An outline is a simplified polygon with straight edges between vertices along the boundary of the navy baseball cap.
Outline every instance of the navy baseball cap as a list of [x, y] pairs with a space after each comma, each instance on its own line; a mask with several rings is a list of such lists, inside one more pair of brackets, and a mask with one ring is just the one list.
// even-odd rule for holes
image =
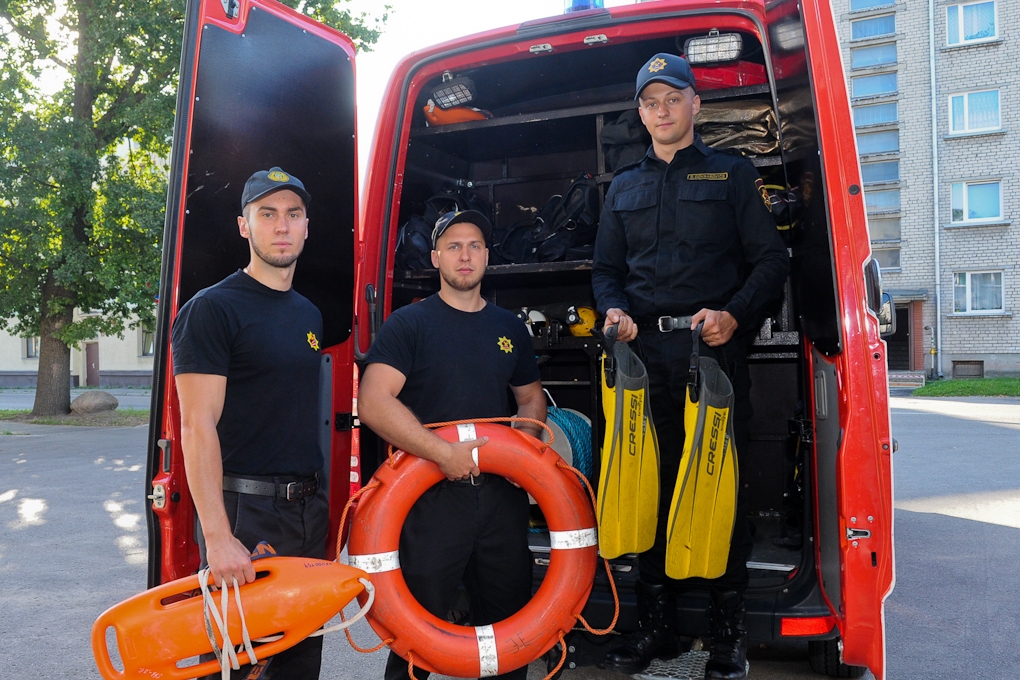
[[492, 229], [490, 222], [481, 212], [474, 210], [467, 210], [463, 211], [453, 211], [443, 214], [437, 221], [432, 236], [432, 241], [433, 249], [435, 249], [439, 238], [451, 225], [462, 223], [470, 223], [478, 227], [481, 231], [487, 246], [490, 242]]
[[686, 59], [676, 55], [665, 53], [659, 53], [654, 56], [639, 70], [636, 80], [636, 90], [634, 99], [638, 100], [643, 89], [650, 83], [659, 82], [674, 86], [681, 90], [691, 87], [696, 90], [695, 77], [690, 65]]
[[250, 203], [266, 195], [279, 190], [286, 189], [293, 191], [303, 199], [306, 209], [310, 203], [311, 197], [300, 180], [284, 171], [279, 166], [275, 166], [270, 169], [256, 172], [246, 182], [242, 196], [241, 203], [242, 210]]

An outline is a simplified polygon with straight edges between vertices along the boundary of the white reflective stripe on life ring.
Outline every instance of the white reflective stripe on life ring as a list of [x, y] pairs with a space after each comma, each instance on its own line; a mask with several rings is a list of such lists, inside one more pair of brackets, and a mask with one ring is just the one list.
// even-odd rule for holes
[[489, 677], [499, 675], [498, 662], [498, 652], [494, 633], [494, 629], [492, 625], [474, 627], [478, 643], [480, 668], [479, 677]]
[[397, 550], [391, 552], [363, 555], [349, 555], [349, 565], [370, 574], [379, 573], [396, 570], [400, 568], [399, 555]]
[[560, 532], [554, 531], [549, 532], [551, 549], [557, 550], [576, 549], [585, 548], [597, 545], [597, 533], [595, 528], [570, 531], [564, 531]]
[[464, 423], [456, 425], [460, 442], [470, 441], [477, 439], [475, 425], [472, 423]]

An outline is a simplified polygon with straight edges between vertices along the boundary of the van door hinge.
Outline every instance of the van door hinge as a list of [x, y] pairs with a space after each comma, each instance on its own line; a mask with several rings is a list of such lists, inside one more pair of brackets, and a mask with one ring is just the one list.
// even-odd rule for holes
[[350, 431], [354, 428], [360, 427], [360, 422], [357, 418], [353, 416], [353, 413], [348, 412], [346, 413], [335, 413], [335, 428], [337, 432], [345, 432]]
[[548, 43], [538, 44], [530, 46], [529, 52], [533, 54], [550, 53], [554, 51], [554, 49], [552, 45]]
[[583, 44], [588, 45], [605, 44], [609, 43], [608, 37], [604, 34], [599, 34], [595, 35], [586, 36], [583, 40]]
[[237, 0], [220, 0], [227, 18], [229, 19], [233, 19], [237, 17], [239, 8]]

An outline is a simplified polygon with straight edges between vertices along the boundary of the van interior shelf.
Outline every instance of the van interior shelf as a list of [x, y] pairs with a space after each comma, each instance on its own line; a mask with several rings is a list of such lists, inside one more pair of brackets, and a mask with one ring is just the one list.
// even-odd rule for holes
[[[576, 260], [574, 261], [565, 261], [519, 264], [490, 265], [486, 267], [485, 274], [486, 278], [498, 276], [531, 274], [547, 274], [577, 272], [590, 272], [593, 260]], [[394, 279], [401, 280], [429, 280], [438, 278], [438, 270], [434, 269], [424, 270], [400, 270], [394, 271]]]
[[[626, 110], [636, 108], [633, 100], [625, 100], [601, 104], [566, 108], [498, 117], [485, 120], [464, 122], [440, 126], [415, 128], [411, 130], [411, 137], [422, 137], [464, 131], [547, 121], [565, 118], [581, 117]], [[703, 101], [737, 98], [770, 93], [769, 85], [764, 84], [705, 91], [699, 95]]]

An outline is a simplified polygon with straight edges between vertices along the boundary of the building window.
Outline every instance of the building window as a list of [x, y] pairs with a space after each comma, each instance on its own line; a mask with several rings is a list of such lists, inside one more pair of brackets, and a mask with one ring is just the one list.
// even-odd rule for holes
[[952, 183], [951, 191], [952, 223], [964, 223], [972, 221], [987, 221], [1001, 219], [1002, 214], [1001, 205], [1001, 184], [998, 180], [990, 182], [970, 182]]
[[25, 357], [31, 359], [39, 357], [40, 345], [40, 338], [37, 336], [25, 338]]
[[995, 39], [997, 35], [996, 9], [994, 0], [987, 0], [982, 2], [974, 2], [951, 5], [947, 7], [947, 41], [949, 45], [958, 45]]
[[897, 49], [895, 43], [851, 49], [851, 67], [855, 69], [862, 68], [866, 68], [896, 63], [897, 59]]
[[1000, 128], [1000, 113], [999, 90], [989, 90], [985, 91], [972, 92], [954, 95], [949, 98], [950, 128], [950, 133], [962, 133], [989, 130], [995, 130]]
[[873, 249], [872, 254], [874, 258], [878, 263], [881, 270], [894, 269], [898, 269], [901, 267], [900, 260], [900, 248], [885, 248], [883, 249]]
[[886, 15], [853, 21], [851, 23], [851, 36], [853, 40], [858, 40], [887, 35], [891, 35], [895, 33], [895, 14]]
[[141, 345], [140, 356], [147, 357], [154, 356], [154, 332], [143, 329], [141, 331]]
[[852, 78], [852, 97], [864, 97], [875, 96], [894, 93], [897, 91], [897, 73], [886, 73], [871, 76], [867, 76]]
[[859, 154], [869, 154], [886, 153], [898, 151], [899, 147], [899, 134], [897, 130], [892, 131], [860, 134], [857, 135], [858, 148]]
[[896, 102], [892, 103], [857, 107], [853, 109], [855, 126], [861, 126], [874, 125], [895, 122], [898, 120], [898, 106]]
[[1003, 281], [1002, 272], [959, 272], [954, 275], [954, 313], [985, 313], [1004, 312], [1003, 301]]
[[877, 219], [873, 217], [869, 217], [868, 222], [870, 238], [873, 242], [897, 242], [901, 240], [901, 225], [900, 218], [885, 218]]
[[899, 180], [899, 161], [888, 161], [877, 163], [866, 163], [861, 165], [862, 173], [862, 181], [867, 184], [886, 182], [893, 182]]
[[874, 191], [865, 191], [865, 204], [867, 212], [891, 212], [900, 210], [900, 192], [897, 188], [892, 190]]
[[858, 11], [893, 4], [892, 0], [851, 0], [850, 5], [850, 11]]

